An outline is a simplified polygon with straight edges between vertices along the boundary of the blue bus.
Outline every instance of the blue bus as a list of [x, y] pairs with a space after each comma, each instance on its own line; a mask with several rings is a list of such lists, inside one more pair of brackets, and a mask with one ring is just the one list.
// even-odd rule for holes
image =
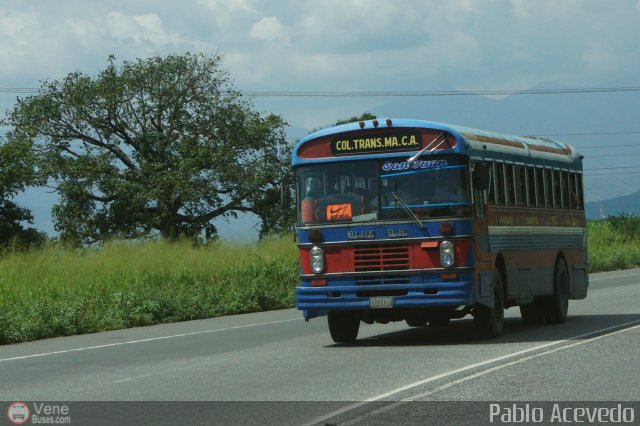
[[450, 320], [471, 314], [480, 337], [495, 338], [502, 334], [505, 309], [518, 306], [523, 320], [528, 324], [565, 322], [569, 300], [587, 297], [588, 275], [582, 170], [582, 157], [572, 146], [546, 138], [507, 135], [454, 125], [411, 119], [376, 119], [337, 126], [309, 134], [294, 147], [292, 164], [296, 180], [297, 218], [296, 239], [300, 254], [300, 283], [296, 290], [296, 304], [306, 320], [327, 315], [330, 334], [335, 342], [355, 342], [361, 323], [385, 323], [404, 320], [410, 326], [446, 326]]

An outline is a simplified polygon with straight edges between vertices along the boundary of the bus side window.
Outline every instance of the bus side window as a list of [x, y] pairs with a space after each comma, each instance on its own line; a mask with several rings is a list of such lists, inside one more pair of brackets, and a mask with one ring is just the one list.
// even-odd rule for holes
[[557, 170], [552, 170], [553, 178], [553, 203], [553, 207], [556, 208], [561, 207], [561, 200], [562, 196], [561, 185], [561, 172]]
[[563, 198], [563, 202], [562, 207], [565, 209], [571, 208], [569, 207], [570, 201], [570, 189], [569, 191], [570, 186], [569, 173], [568, 171], [563, 171], [562, 174], [563, 188], [562, 186]]
[[505, 181], [505, 205], [513, 205], [515, 200], [514, 193], [514, 182], [513, 165], [507, 164], [504, 165]]
[[582, 180], [583, 176], [582, 173], [578, 173], [577, 175], [576, 173], [577, 183], [577, 196], [578, 200], [577, 203], [577, 207], [580, 211], [584, 208], [583, 199], [584, 201], [583, 194], [583, 184]]
[[544, 170], [541, 168], [536, 168], [536, 184], [538, 193], [537, 200], [537, 207], [545, 207], [545, 190]]
[[497, 179], [495, 179], [496, 183], [496, 188], [495, 192], [496, 196], [496, 205], [503, 204], [504, 200], [505, 187], [504, 176], [504, 163], [496, 163], [495, 165], [496, 175]]
[[579, 199], [578, 192], [577, 173], [572, 171], [570, 174], [570, 205], [571, 209], [575, 210], [579, 209], [580, 205], [580, 201]]
[[525, 170], [524, 166], [517, 165], [514, 166], [515, 176], [515, 187], [516, 205], [525, 205], [526, 201], [526, 183]]
[[526, 167], [527, 177], [527, 206], [537, 206], [536, 195], [536, 189], [535, 168], [529, 166]]
[[492, 161], [490, 169], [489, 167], [490, 173], [490, 182], [488, 192], [487, 203], [495, 205], [496, 204], [495, 193], [495, 179], [496, 175], [495, 170], [495, 162], [494, 164]]
[[544, 173], [543, 172], [544, 177], [545, 193], [545, 207], [549, 208], [553, 207], [552, 174], [550, 169], [543, 169]]

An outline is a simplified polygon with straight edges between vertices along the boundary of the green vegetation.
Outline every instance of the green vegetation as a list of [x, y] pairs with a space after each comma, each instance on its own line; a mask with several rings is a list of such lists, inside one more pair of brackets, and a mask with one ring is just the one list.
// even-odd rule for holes
[[0, 344], [29, 341], [42, 338], [95, 332], [122, 328], [292, 307], [298, 272], [296, 248], [291, 237], [277, 240], [267, 240], [251, 247], [218, 242], [202, 247], [195, 247], [188, 241], [173, 243], [154, 241], [139, 243], [110, 243], [99, 249], [64, 249], [54, 246], [25, 253], [16, 252], [0, 259]]
[[30, 144], [24, 140], [18, 140], [10, 145], [3, 145], [0, 137], [0, 249], [7, 246], [35, 246], [43, 244], [47, 237], [41, 232], [33, 228], [25, 228], [24, 224], [33, 224], [33, 217], [30, 211], [15, 204], [13, 198], [27, 187], [39, 183], [34, 168], [35, 158], [32, 154]]
[[377, 117], [371, 113], [365, 112], [360, 117], [354, 116], [350, 118], [336, 121], [335, 126], [339, 125], [346, 124], [354, 122], [364, 121], [376, 119]]
[[[220, 55], [187, 54], [118, 62], [111, 56], [105, 69], [95, 77], [75, 70], [62, 79], [43, 82], [38, 94], [19, 100], [0, 123], [8, 132], [0, 137], [0, 243], [19, 234], [21, 222], [31, 220], [30, 212], [8, 203], [13, 195], [32, 185], [46, 186], [59, 194], [59, 201], [52, 209], [52, 218], [60, 239], [69, 244], [89, 244], [117, 239], [137, 239], [157, 235], [170, 239], [214, 240], [218, 234], [213, 222], [218, 217], [234, 217], [241, 212], [251, 212], [261, 218], [260, 236], [287, 231], [293, 222], [293, 209], [274, 209], [293, 182], [290, 171], [290, 146], [285, 137], [285, 120], [277, 115], [257, 113], [251, 101], [235, 88], [228, 72], [223, 69]], [[38, 235], [31, 232], [22, 240], [32, 240]]]
[[[290, 236], [250, 245], [236, 245], [220, 241], [198, 247], [185, 240], [172, 243], [166, 241], [112, 242], [98, 248], [64, 248], [55, 245], [27, 252], [15, 251], [0, 258], [0, 344], [28, 341], [42, 338], [85, 333], [227, 315], [294, 307], [294, 290], [298, 280], [297, 249]], [[640, 266], [640, 218], [620, 216], [588, 223], [590, 270], [595, 272]]]
[[611, 216], [606, 219], [588, 222], [588, 231], [589, 267], [591, 272], [598, 272], [630, 268], [640, 266], [640, 217], [625, 215]]

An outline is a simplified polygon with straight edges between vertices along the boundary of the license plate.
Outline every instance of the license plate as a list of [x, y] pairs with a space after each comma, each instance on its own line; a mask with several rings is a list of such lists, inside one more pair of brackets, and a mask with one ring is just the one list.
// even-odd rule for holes
[[393, 296], [385, 296], [381, 297], [371, 297], [370, 300], [370, 307], [373, 309], [380, 309], [393, 308]]

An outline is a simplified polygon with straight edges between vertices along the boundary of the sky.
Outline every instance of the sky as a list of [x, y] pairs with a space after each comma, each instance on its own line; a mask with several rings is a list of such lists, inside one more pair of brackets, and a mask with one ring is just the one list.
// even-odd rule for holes
[[[39, 87], [42, 80], [59, 79], [75, 69], [93, 76], [106, 66], [109, 54], [121, 61], [172, 53], [199, 52], [223, 55], [223, 67], [229, 72], [238, 90], [249, 92], [332, 91], [379, 91], [491, 90], [569, 87], [599, 87], [640, 86], [640, 0], [235, 0], [138, 0], [134, 1], [46, 0], [4, 0], [0, 1], [0, 89]], [[293, 128], [312, 129], [361, 113], [380, 103], [380, 99], [363, 98], [256, 97], [254, 103], [257, 110], [281, 114]], [[0, 109], [10, 108], [20, 94], [7, 90], [0, 92]]]

